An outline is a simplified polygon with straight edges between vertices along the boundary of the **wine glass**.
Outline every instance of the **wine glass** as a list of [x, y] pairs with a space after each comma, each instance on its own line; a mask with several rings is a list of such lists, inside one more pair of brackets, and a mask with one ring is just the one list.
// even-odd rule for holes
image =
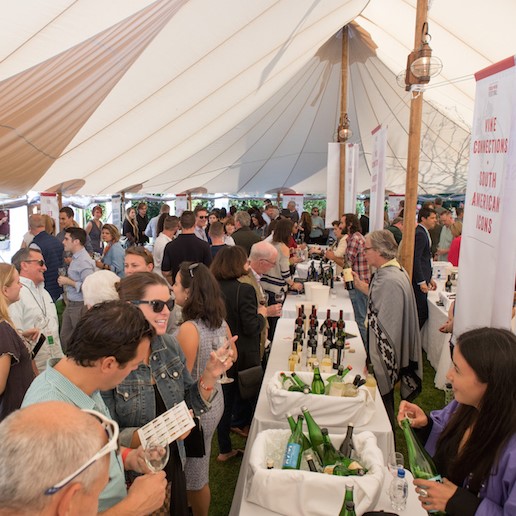
[[275, 299], [276, 303], [282, 304], [285, 299], [285, 292], [282, 288], [280, 291], [275, 293]]
[[164, 444], [157, 441], [152, 441], [147, 444], [144, 451], [144, 455], [145, 461], [147, 465], [152, 472], [156, 473], [162, 470], [166, 465], [169, 459], [169, 448], [168, 444]]
[[388, 462], [388, 467], [391, 474], [396, 478], [398, 473], [398, 469], [404, 467], [404, 459], [403, 455], [399, 452], [394, 452], [389, 455]]
[[[217, 359], [223, 364], [229, 357], [231, 349], [231, 345], [229, 340], [225, 337], [219, 337], [219, 347], [216, 352]], [[218, 383], [223, 384], [228, 384], [234, 382], [234, 379], [227, 376], [226, 370], [224, 370], [221, 378], [217, 380]]]
[[57, 272], [58, 270], [58, 276], [66, 276], [67, 272], [67, 268], [65, 267], [58, 267]]

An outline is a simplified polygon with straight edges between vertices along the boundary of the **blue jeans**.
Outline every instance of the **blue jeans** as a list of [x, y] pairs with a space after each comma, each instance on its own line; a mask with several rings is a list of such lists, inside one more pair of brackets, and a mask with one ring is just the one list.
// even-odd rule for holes
[[348, 291], [353, 308], [356, 321], [365, 347], [368, 348], [367, 333], [365, 326], [365, 320], [367, 312], [367, 304], [368, 296], [364, 294], [356, 289]]

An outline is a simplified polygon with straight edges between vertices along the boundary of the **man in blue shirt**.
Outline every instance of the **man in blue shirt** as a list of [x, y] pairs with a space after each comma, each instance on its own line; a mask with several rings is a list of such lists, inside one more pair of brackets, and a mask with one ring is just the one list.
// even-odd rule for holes
[[65, 234], [63, 242], [65, 252], [71, 253], [72, 257], [67, 276], [59, 276], [58, 280], [58, 284], [64, 288], [66, 296], [66, 307], [62, 317], [62, 324], [60, 337], [63, 350], [65, 350], [72, 332], [85, 310], [84, 302], [81, 288], [85, 278], [96, 271], [96, 267], [95, 263], [85, 249], [86, 233], [82, 228], [70, 227], [65, 230]]
[[[35, 379], [25, 395], [22, 407], [45, 401], [65, 401], [83, 409], [96, 410], [108, 418], [112, 418], [99, 391], [113, 389], [144, 360], [149, 351], [150, 341], [154, 334], [141, 310], [129, 303], [112, 301], [97, 305], [90, 309], [79, 322], [71, 337], [65, 359], [49, 359], [46, 370]], [[162, 506], [164, 500], [166, 484], [164, 472], [139, 476], [128, 491], [125, 484], [124, 469], [142, 473], [144, 466], [142, 449], [130, 450], [122, 447], [121, 454], [123, 461], [115, 451], [110, 453], [109, 482], [100, 495], [98, 509], [108, 515], [128, 514], [138, 516], [148, 514]]]

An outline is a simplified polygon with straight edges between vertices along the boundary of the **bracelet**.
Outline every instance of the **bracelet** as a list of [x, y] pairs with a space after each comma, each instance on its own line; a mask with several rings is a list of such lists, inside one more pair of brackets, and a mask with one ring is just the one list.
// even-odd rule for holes
[[123, 464], [125, 465], [127, 458], [129, 454], [132, 450], [133, 449], [128, 447], [123, 450], [121, 455], [122, 457]]
[[199, 379], [199, 384], [201, 388], [209, 392], [210, 391], [211, 391], [215, 388], [213, 387], [207, 387], [204, 383], [202, 377], [202, 375]]

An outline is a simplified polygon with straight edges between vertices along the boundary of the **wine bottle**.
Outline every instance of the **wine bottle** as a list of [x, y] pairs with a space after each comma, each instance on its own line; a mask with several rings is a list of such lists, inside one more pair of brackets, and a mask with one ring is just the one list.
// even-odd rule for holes
[[[401, 423], [407, 446], [409, 466], [410, 469], [414, 478], [419, 478], [431, 481], [441, 482], [442, 480], [440, 475], [438, 472], [432, 459], [421, 444], [411, 428], [409, 418], [404, 418]], [[428, 511], [434, 514], [444, 515], [444, 513], [436, 511]]]
[[296, 326], [299, 327], [303, 328], [304, 324], [303, 316], [302, 311], [302, 304], [298, 309], [298, 313], [297, 317], [295, 321]]
[[308, 346], [311, 350], [306, 362], [307, 370], [312, 371], [313, 371], [315, 362], [318, 362], [317, 355], [317, 341], [314, 339], [310, 339]]
[[[312, 449], [312, 446], [310, 442], [303, 432], [302, 437], [302, 442], [303, 440], [302, 448], [303, 452], [307, 451]], [[294, 432], [296, 428], [297, 424], [293, 417], [290, 413], [287, 413], [286, 416], [288, 422], [292, 433], [293, 432]]]
[[334, 287], [334, 273], [332, 264], [330, 262], [330, 266], [328, 272], [329, 283], [330, 289], [333, 289]]
[[346, 259], [345, 264], [345, 265], [343, 269], [343, 275], [345, 284], [345, 288], [348, 290], [354, 290], [354, 280], [352, 272], [352, 269], [350, 265]]
[[280, 381], [281, 379], [283, 389], [288, 390], [292, 387], [296, 388], [293, 390], [299, 389], [299, 386], [293, 381], [291, 377], [287, 376], [284, 372], [280, 372]]
[[302, 390], [304, 394], [307, 394], [311, 392], [310, 387], [301, 380], [298, 375], [295, 372], [291, 372], [291, 377], [297, 384]]
[[321, 431], [323, 439], [322, 450], [322, 459], [324, 467], [337, 464], [342, 457], [340, 453], [334, 447], [328, 434], [328, 428], [322, 428]]
[[346, 435], [339, 449], [340, 453], [346, 457], [350, 458], [353, 450], [353, 443], [352, 438], [354, 427], [353, 423], [349, 423], [347, 429]]
[[320, 373], [319, 367], [319, 363], [316, 361], [314, 364], [314, 371], [313, 380], [311, 386], [311, 390], [313, 394], [317, 394], [322, 395], [325, 393], [325, 385]]
[[355, 506], [354, 502], [344, 501], [343, 507], [342, 508], [339, 514], [339, 516], [356, 516], [355, 507]]
[[333, 365], [333, 361], [330, 355], [331, 348], [332, 344], [331, 340], [329, 346], [327, 340], [324, 345], [324, 355], [321, 361], [321, 371], [325, 373], [330, 373], [332, 370]]
[[339, 310], [339, 317], [337, 321], [337, 335], [345, 334], [345, 322], [343, 316], [343, 310]]
[[309, 438], [312, 445], [312, 448], [316, 455], [321, 465], [322, 465], [322, 450], [323, 438], [322, 434], [321, 429], [315, 421], [309, 412], [307, 407], [303, 406], [301, 410], [305, 418], [308, 430]]
[[452, 291], [452, 286], [451, 275], [448, 275], [447, 278], [447, 280], [445, 284], [445, 291], [451, 293]]
[[290, 355], [289, 354], [288, 363], [289, 371], [295, 371], [296, 368], [300, 361], [300, 357], [298, 353], [298, 341], [294, 340], [292, 346], [292, 351]]
[[333, 393], [332, 389], [333, 383], [337, 384], [343, 382], [344, 366], [340, 365], [338, 368], [337, 374], [331, 376], [327, 379], [327, 383], [326, 387], [325, 394], [335, 396], [341, 396], [340, 389], [337, 387]]
[[331, 317], [331, 309], [327, 309], [327, 312], [326, 319], [324, 322], [325, 334], [328, 335], [328, 332], [333, 330], [332, 329], [333, 323]]
[[302, 456], [302, 434], [303, 416], [299, 416], [297, 424], [288, 441], [283, 460], [282, 469], [293, 469], [298, 470], [300, 467]]
[[374, 376], [373, 368], [372, 364], [368, 364], [368, 373], [366, 377], [366, 381], [365, 385], [374, 400], [375, 400], [376, 396], [377, 386], [377, 382]]
[[309, 467], [309, 470], [312, 472], [318, 472], [315, 462], [313, 458], [313, 455], [309, 453], [308, 452], [305, 456], [305, 458]]
[[335, 344], [335, 348], [333, 368], [336, 369], [340, 366], [345, 356], [345, 341], [343, 337], [339, 336], [336, 341]]
[[321, 259], [319, 263], [318, 281], [321, 282], [324, 280], [324, 272], [323, 259]]
[[352, 484], [346, 484], [345, 487], [345, 501], [352, 502], [354, 503], [354, 485]]

